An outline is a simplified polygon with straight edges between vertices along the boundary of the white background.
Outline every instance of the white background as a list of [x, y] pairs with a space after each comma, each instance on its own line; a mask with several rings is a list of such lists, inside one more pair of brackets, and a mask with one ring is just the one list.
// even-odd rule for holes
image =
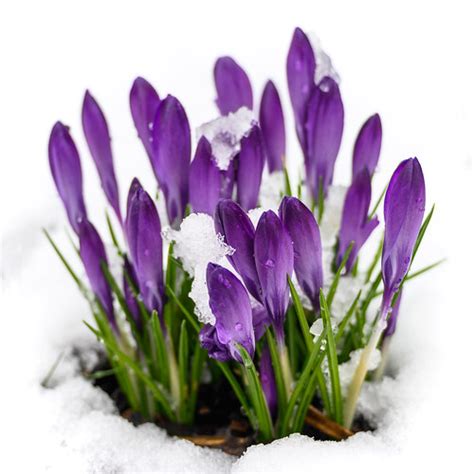
[[[464, 444], [472, 435], [472, 343], [474, 310], [472, 302], [473, 236], [473, 136], [474, 132], [473, 15], [468, 2], [296, 1], [280, 2], [217, 1], [213, 2], [71, 1], [2, 2], [0, 14], [0, 130], [2, 257], [2, 287], [27, 263], [30, 244], [42, 238], [38, 229], [62, 215], [47, 165], [47, 139], [53, 123], [59, 119], [70, 126], [83, 156], [87, 202], [101, 216], [104, 204], [80, 128], [80, 108], [85, 87], [90, 89], [105, 111], [111, 129], [116, 166], [124, 199], [126, 185], [134, 174], [150, 187], [153, 181], [147, 160], [135, 133], [129, 111], [128, 94], [133, 78], [140, 74], [153, 83], [162, 97], [171, 92], [183, 102], [193, 128], [215, 116], [212, 68], [216, 56], [230, 54], [249, 72], [257, 105], [265, 81], [271, 77], [276, 82], [285, 102], [288, 133], [292, 136], [287, 160], [300, 160], [292, 128], [285, 77], [286, 54], [295, 25], [317, 34], [339, 73], [347, 121], [335, 180], [345, 183], [349, 177], [351, 145], [362, 122], [375, 111], [381, 114], [384, 131], [382, 157], [375, 183], [380, 190], [400, 160], [417, 155], [425, 171], [428, 204], [437, 203], [436, 213], [420, 260], [427, 263], [445, 256], [449, 261], [431, 275], [413, 284], [412, 296], [427, 327], [418, 337], [432, 341], [435, 376], [431, 397], [424, 408], [425, 430], [421, 429], [406, 443], [409, 447], [406, 461], [422, 466], [467, 466]], [[1, 318], [17, 318], [27, 326], [26, 314], [7, 314], [2, 310]], [[9, 379], [2, 378], [0, 390], [15, 390]], [[22, 359], [21, 343], [7, 356]]]

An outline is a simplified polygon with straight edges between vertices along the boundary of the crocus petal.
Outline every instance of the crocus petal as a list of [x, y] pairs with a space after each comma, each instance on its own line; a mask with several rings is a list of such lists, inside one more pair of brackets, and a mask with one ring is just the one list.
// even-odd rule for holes
[[49, 162], [52, 175], [57, 189], [65, 208], [70, 223], [75, 232], [79, 234], [80, 224], [85, 221], [87, 217], [83, 196], [82, 173], [79, 155], [76, 147], [70, 135], [68, 127], [59, 122], [54, 125], [50, 136], [48, 148]]
[[416, 239], [422, 223], [425, 207], [425, 186], [423, 174], [420, 164], [416, 158], [411, 158], [402, 162], [395, 171], [390, 181], [386, 194], [384, 204], [385, 231], [382, 255], [382, 274], [384, 285], [383, 307], [386, 312], [391, 303], [391, 299], [399, 287], [409, 268]]
[[232, 160], [228, 166], [227, 170], [220, 170], [221, 181], [220, 196], [223, 199], [232, 199], [233, 195], [234, 186], [236, 178], [236, 172], [235, 165], [238, 160]]
[[190, 167], [190, 175], [189, 180], [190, 186], [189, 193], [191, 206], [194, 212], [201, 212], [213, 215], [216, 206], [220, 196], [221, 180], [221, 173], [214, 160], [212, 154], [211, 146], [206, 138], [202, 136], [198, 144], [195, 155]]
[[96, 229], [89, 221], [85, 220], [80, 227], [79, 233], [80, 249], [80, 255], [89, 281], [93, 292], [102, 306], [111, 324], [115, 327], [116, 325], [114, 316], [112, 294], [102, 269], [101, 264], [108, 264], [105, 249], [102, 241]]
[[326, 195], [328, 187], [332, 182], [335, 163], [341, 143], [344, 120], [344, 110], [338, 85], [332, 78], [326, 77], [314, 88], [307, 105], [306, 128], [306, 141], [305, 164], [307, 181], [315, 201], [318, 201], [319, 182], [322, 182], [324, 195]]
[[314, 85], [314, 81], [316, 65], [315, 56], [310, 42], [306, 35], [300, 28], [296, 28], [294, 32], [287, 58], [286, 68], [289, 91], [292, 107], [294, 112], [297, 135], [303, 150], [305, 149], [305, 127], [306, 107]]
[[233, 201], [228, 200], [221, 200], [216, 207], [214, 219], [216, 232], [220, 234], [224, 237], [224, 241], [235, 250], [233, 254], [226, 256], [231, 264], [241, 276], [244, 283], [251, 295], [259, 301], [261, 301], [261, 291], [254, 258], [254, 245], [255, 229], [249, 217], [241, 207]]
[[265, 307], [260, 304], [252, 308], [253, 325], [255, 336], [255, 340], [258, 341], [264, 334], [267, 328], [271, 325], [272, 321]]
[[237, 179], [237, 199], [242, 208], [248, 211], [249, 210], [257, 207], [258, 203], [258, 199], [265, 159], [261, 129], [257, 126], [254, 126], [248, 136], [244, 137], [241, 141], [241, 148], [238, 160]]
[[[137, 277], [134, 269], [127, 257], [125, 255], [123, 266], [123, 290], [126, 303], [133, 316], [136, 323], [140, 326], [141, 324], [140, 311], [131, 286], [130, 283], [136, 285], [136, 289], [138, 286]], [[131, 282], [128, 282], [130, 278]]]
[[151, 160], [153, 150], [152, 145], [153, 136], [152, 135], [152, 129], [157, 110], [160, 103], [160, 99], [156, 91], [150, 83], [141, 77], [137, 77], [135, 80], [131, 89], [129, 98], [132, 117], [138, 134]]
[[164, 302], [164, 291], [162, 257], [162, 248], [161, 225], [156, 208], [150, 196], [135, 182], [134, 184], [136, 188], [129, 200], [129, 206], [127, 210], [126, 225], [126, 231], [130, 253], [130, 257], [134, 268], [141, 296], [145, 305], [149, 311], [156, 310], [161, 316]]
[[262, 215], [257, 226], [254, 243], [254, 252], [257, 271], [262, 291], [263, 301], [272, 319], [278, 341], [283, 342], [283, 324], [289, 301], [289, 287], [287, 279], [292, 274], [294, 257], [292, 241], [287, 231], [278, 217], [273, 211], [266, 211]]
[[353, 154], [352, 172], [353, 180], [366, 166], [371, 177], [375, 171], [379, 159], [382, 139], [382, 126], [379, 114], [375, 114], [367, 119], [367, 120], [362, 127], [357, 137], [354, 147]]
[[297, 279], [300, 286], [312, 303], [315, 309], [319, 311], [319, 296], [320, 290], [323, 286], [322, 253], [322, 247], [319, 227], [313, 214], [301, 201], [294, 197], [284, 197], [279, 208], [279, 215], [293, 242], [294, 256], [294, 268]]
[[343, 210], [339, 238], [337, 265], [339, 266], [347, 249], [351, 242], [353, 242], [353, 246], [346, 265], [347, 273], [351, 270], [354, 264], [360, 249], [378, 224], [378, 220], [376, 217], [368, 221], [368, 215], [371, 198], [371, 177], [367, 168], [365, 166], [356, 177], [346, 193]]
[[277, 89], [272, 81], [268, 81], [264, 89], [261, 101], [259, 119], [266, 151], [267, 161], [270, 173], [277, 171], [282, 170], [284, 161], [286, 145], [284, 119], [282, 107], [279, 95]]
[[204, 349], [208, 351], [209, 357], [221, 362], [227, 362], [232, 358], [226, 345], [220, 343], [217, 336], [217, 332], [216, 327], [210, 324], [205, 324], [201, 329], [199, 333], [199, 340], [201, 345]]
[[384, 331], [383, 335], [383, 339], [391, 336], [395, 333], [396, 329], [398, 316], [400, 307], [401, 299], [403, 290], [401, 288], [400, 291], [393, 307], [390, 313], [390, 315], [387, 321], [387, 325]]
[[[249, 296], [243, 285], [232, 272], [216, 264], [209, 263], [207, 268], [206, 279], [209, 295], [209, 304], [216, 319], [215, 328], [215, 338], [220, 353], [225, 346], [228, 357], [240, 362], [241, 358], [236, 344], [242, 345], [253, 358], [255, 348], [255, 340], [252, 322], [252, 313]], [[201, 344], [203, 340], [201, 335]]]
[[215, 64], [214, 71], [214, 77], [217, 94], [216, 103], [221, 115], [226, 115], [231, 112], [235, 112], [240, 108], [244, 106], [249, 109], [253, 109], [253, 95], [250, 81], [244, 70], [230, 57], [219, 57]]
[[177, 227], [183, 219], [188, 201], [189, 172], [191, 153], [191, 140], [189, 123], [183, 107], [175, 97], [169, 95], [161, 102], [156, 114], [153, 127], [153, 155], [152, 164], [155, 175], [164, 193], [169, 221], [173, 227]]
[[114, 210], [120, 222], [122, 222], [119, 200], [119, 192], [114, 169], [110, 135], [107, 123], [104, 115], [98, 104], [89, 91], [86, 91], [83, 102], [82, 113], [82, 124], [85, 137], [91, 154], [94, 161], [100, 178], [101, 184], [108, 201]]
[[260, 358], [259, 371], [260, 379], [262, 387], [268, 407], [273, 417], [276, 413], [277, 403], [277, 392], [275, 378], [270, 353], [268, 347], [263, 347]]

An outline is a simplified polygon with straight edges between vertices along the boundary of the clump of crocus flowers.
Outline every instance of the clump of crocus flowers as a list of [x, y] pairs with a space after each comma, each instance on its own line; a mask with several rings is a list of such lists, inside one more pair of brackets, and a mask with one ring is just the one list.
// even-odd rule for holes
[[[83, 131], [103, 189], [115, 217], [107, 216], [107, 227], [122, 271], [112, 268], [102, 237], [89, 219], [83, 193], [80, 157], [68, 127], [57, 121], [52, 130], [48, 150], [52, 175], [78, 243], [77, 249], [89, 283], [84, 283], [47, 233], [48, 238], [89, 303], [95, 321], [87, 326], [102, 342], [113, 372], [131, 408], [147, 420], [163, 419], [192, 426], [204, 370], [213, 378], [226, 378], [259, 440], [267, 441], [301, 431], [310, 411], [319, 410], [321, 415], [349, 431], [353, 423], [361, 386], [367, 378], [380, 377], [397, 321], [404, 282], [426, 270], [410, 273], [411, 264], [433, 213], [425, 217], [425, 185], [422, 169], [416, 157], [404, 160], [397, 167], [384, 194], [372, 205], [372, 180], [381, 152], [382, 128], [378, 113], [368, 118], [356, 138], [352, 158], [352, 181], [346, 190], [337, 234], [329, 247], [323, 243], [321, 230], [332, 209], [325, 206], [330, 198], [335, 164], [343, 135], [344, 109], [337, 77], [324, 76], [315, 82], [320, 61], [305, 32], [295, 29], [285, 65], [297, 136], [304, 158], [304, 179], [292, 187], [287, 171], [285, 120], [278, 89], [271, 80], [265, 85], [257, 114], [251, 83], [245, 71], [230, 57], [219, 58], [215, 65], [216, 104], [221, 116], [202, 128], [193, 152], [190, 125], [183, 105], [172, 95], [161, 98], [151, 84], [139, 76], [130, 90], [130, 106], [134, 124], [154, 172], [159, 190], [145, 190], [136, 177], [130, 185], [125, 210], [121, 207], [108, 125], [102, 109], [88, 90], [85, 94], [82, 111]], [[166, 238], [166, 228], [178, 234], [184, 221], [198, 214], [212, 221], [217, 244], [226, 247], [221, 261], [208, 261], [205, 270], [205, 294], [211, 318], [201, 318], [190, 292], [195, 276], [175, 253], [175, 241]], [[383, 198], [385, 228], [378, 249], [365, 269], [358, 254], [379, 224], [376, 212]], [[271, 175], [281, 178], [280, 197], [273, 208], [260, 209], [262, 182]], [[351, 382], [343, 391], [338, 370], [357, 351], [361, 356]], [[369, 371], [369, 359], [379, 349], [383, 355], [378, 371]], [[344, 305], [343, 314], [333, 317], [334, 301]], [[350, 299], [342, 292], [352, 285], [356, 290]], [[158, 213], [156, 199], [163, 199], [165, 212]], [[372, 315], [368, 307], [379, 301], [379, 311]], [[330, 266], [323, 264], [329, 254]]]

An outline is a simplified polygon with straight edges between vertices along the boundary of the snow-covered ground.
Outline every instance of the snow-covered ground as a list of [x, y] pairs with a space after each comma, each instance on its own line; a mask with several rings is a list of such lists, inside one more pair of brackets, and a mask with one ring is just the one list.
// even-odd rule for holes
[[[285, 6], [242, 1], [228, 9], [209, 2], [166, 5], [153, 2], [21, 2], [2, 7], [0, 35], [6, 59], [1, 88], [0, 127], [2, 238], [1, 276], [2, 280], [0, 365], [1, 441], [0, 471], [5, 472], [136, 472], [319, 472], [330, 466], [334, 472], [393, 472], [399, 469], [449, 469], [453, 472], [468, 471], [472, 420], [472, 357], [469, 353], [473, 331], [472, 304], [472, 185], [473, 77], [467, 9], [459, 1], [445, 4], [398, 2], [391, 8], [381, 2], [293, 2]], [[285, 84], [285, 58], [292, 31], [296, 24], [316, 33], [339, 74], [346, 111], [346, 126], [335, 181], [346, 185], [350, 173], [349, 156], [359, 126], [376, 110], [381, 114], [384, 132], [381, 162], [375, 180], [375, 197], [401, 159], [417, 155], [425, 171], [428, 204], [436, 200], [437, 210], [416, 267], [447, 256], [448, 260], [440, 269], [411, 283], [404, 296], [397, 333], [392, 346], [391, 372], [395, 376], [364, 390], [363, 404], [381, 423], [376, 434], [359, 434], [342, 443], [318, 442], [298, 436], [251, 448], [239, 460], [168, 436], [158, 428], [148, 425], [135, 428], [116, 415], [108, 397], [77, 375], [77, 362], [71, 354], [71, 347], [91, 348], [95, 344], [81, 320], [89, 318], [87, 307], [39, 230], [46, 226], [66, 249], [65, 217], [54, 190], [47, 165], [46, 146], [51, 125], [59, 118], [71, 126], [84, 162], [86, 200], [94, 223], [103, 223], [104, 200], [81, 132], [79, 112], [84, 88], [89, 87], [105, 111], [112, 131], [116, 165], [124, 203], [127, 184], [135, 174], [149, 190], [154, 180], [128, 111], [128, 92], [134, 77], [141, 74], [156, 86], [161, 96], [171, 92], [184, 103], [193, 128], [216, 117], [211, 71], [215, 57], [231, 53], [251, 75], [257, 104], [266, 78], [273, 77], [283, 96], [289, 132], [292, 127]], [[64, 354], [53, 381], [55, 389], [43, 389], [39, 384], [59, 355]], [[287, 159], [298, 160], [299, 150], [292, 134]]]

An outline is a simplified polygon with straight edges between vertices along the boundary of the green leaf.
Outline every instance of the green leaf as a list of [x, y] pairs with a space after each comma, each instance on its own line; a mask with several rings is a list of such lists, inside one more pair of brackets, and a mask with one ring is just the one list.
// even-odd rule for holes
[[292, 196], [291, 184], [290, 181], [288, 172], [286, 167], [285, 166], [283, 170], [284, 176], [285, 188], [285, 192], [287, 196]]
[[172, 288], [171, 287], [167, 285], [166, 288], [168, 296], [175, 302], [195, 331], [198, 332], [200, 331], [200, 326], [196, 319], [187, 309], [182, 303], [176, 295]]
[[349, 245], [344, 254], [341, 263], [338, 268], [336, 272], [332, 283], [329, 289], [327, 298], [327, 302], [328, 308], [331, 308], [332, 303], [339, 283], [340, 277], [349, 257], [354, 244], [353, 240]]
[[109, 215], [107, 211], [105, 212], [107, 224], [110, 236], [114, 246], [116, 249], [117, 253], [121, 258], [124, 254], [121, 249], [115, 232]]
[[308, 352], [312, 349], [313, 343], [311, 336], [309, 327], [303, 307], [300, 299], [292, 282], [289, 276], [287, 278], [294, 307], [300, 326], [303, 336]]
[[366, 283], [368, 283], [371, 279], [374, 270], [381, 257], [383, 246], [383, 236], [382, 236], [379, 243], [377, 250], [371, 263], [367, 271], [365, 282]]
[[189, 394], [188, 376], [189, 374], [189, 341], [186, 326], [186, 320], [183, 320], [181, 324], [178, 352], [179, 383], [180, 387], [180, 395], [179, 420], [181, 421], [186, 417], [187, 405]]
[[382, 192], [379, 196], [373, 208], [368, 217], [368, 220], [371, 220], [374, 216], [385, 194], [388, 187], [388, 183], [384, 188]]
[[278, 408], [279, 418], [282, 416], [286, 409], [287, 401], [286, 389], [281, 366], [280, 360], [276, 343], [272, 333], [270, 329], [265, 332], [273, 369], [275, 378], [275, 382], [277, 390]]
[[324, 211], [324, 196], [323, 181], [321, 177], [320, 177], [319, 181], [318, 192], [318, 200], [317, 204], [318, 214], [318, 220], [317, 218], [318, 225], [320, 225], [323, 217]]
[[326, 299], [322, 290], [320, 290], [320, 295], [321, 315], [326, 332], [327, 350], [328, 363], [331, 382], [332, 405], [334, 411], [333, 415], [336, 422], [342, 424], [343, 420], [342, 397], [339, 376], [339, 370], [337, 352], [333, 331], [331, 325], [330, 314]]

